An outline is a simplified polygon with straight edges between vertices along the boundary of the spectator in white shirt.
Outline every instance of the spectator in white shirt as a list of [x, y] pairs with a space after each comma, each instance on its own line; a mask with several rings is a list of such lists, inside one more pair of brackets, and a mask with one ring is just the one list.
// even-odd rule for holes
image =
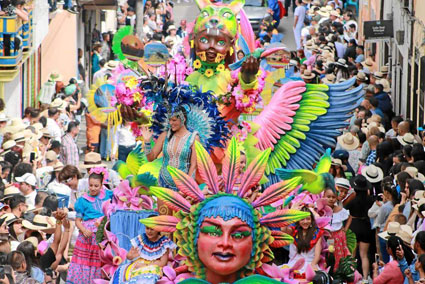
[[25, 198], [26, 202], [27, 205], [35, 207], [35, 198], [37, 194], [36, 190], [36, 186], [37, 182], [36, 177], [31, 173], [27, 173], [20, 177], [16, 177], [16, 181], [20, 183], [20, 187], [19, 188], [22, 194]]
[[47, 128], [53, 140], [55, 140], [61, 142], [61, 138], [62, 134], [61, 129], [58, 124], [57, 121], [60, 115], [60, 113], [58, 109], [54, 107], [50, 107], [48, 111], [47, 126]]
[[125, 122], [125, 124], [121, 126], [118, 130], [118, 160], [124, 161], [125, 162], [129, 153], [133, 150], [136, 145], [136, 141], [134, 136], [131, 131], [130, 123], [129, 122]]

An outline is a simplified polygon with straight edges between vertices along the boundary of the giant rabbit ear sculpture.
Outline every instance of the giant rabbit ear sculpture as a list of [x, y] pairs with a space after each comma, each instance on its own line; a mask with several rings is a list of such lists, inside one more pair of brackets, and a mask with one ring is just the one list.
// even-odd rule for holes
[[[265, 262], [272, 261], [273, 255], [270, 248], [285, 246], [293, 241], [292, 237], [279, 230], [271, 230], [271, 228], [280, 228], [307, 217], [311, 213], [287, 209], [279, 210], [263, 216], [259, 209], [287, 196], [298, 186], [301, 178], [297, 177], [292, 179], [280, 182], [266, 189], [252, 204], [245, 199], [250, 189], [256, 186], [262, 178], [270, 153], [270, 149], [261, 152], [249, 165], [241, 180], [240, 186], [235, 193], [233, 189], [234, 182], [239, 171], [239, 149], [235, 138], [233, 138], [227, 150], [222, 169], [223, 175], [224, 187], [219, 187], [217, 171], [215, 166], [207, 152], [198, 141], [195, 145], [198, 169], [212, 196], [205, 196], [194, 179], [183, 172], [172, 167], [167, 167], [179, 191], [158, 187], [151, 187], [150, 191], [171, 209], [177, 212], [175, 216], [161, 216], [139, 220], [145, 225], [159, 231], [174, 232], [179, 249], [178, 254], [187, 257], [186, 264], [197, 278], [202, 278], [210, 282], [217, 283], [217, 274], [222, 276], [221, 281], [233, 283], [238, 279], [250, 275]], [[232, 249], [224, 250], [218, 245], [214, 245], [226, 240], [233, 243]], [[189, 197], [195, 202], [191, 205], [178, 191]], [[270, 282], [250, 282], [254, 283], [272, 283]]]

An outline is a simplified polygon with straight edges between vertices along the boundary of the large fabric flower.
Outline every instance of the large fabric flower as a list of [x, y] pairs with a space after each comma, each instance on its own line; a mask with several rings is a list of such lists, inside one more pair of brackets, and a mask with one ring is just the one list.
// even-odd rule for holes
[[164, 266], [166, 267], [163, 267], [163, 272], [164, 276], [156, 283], [159, 284], [176, 284], [186, 279], [193, 277], [193, 275], [189, 273], [185, 273], [177, 275], [176, 271], [172, 268], [168, 266]]
[[124, 209], [137, 210], [148, 209], [152, 209], [153, 205], [152, 201], [149, 197], [145, 196], [140, 196], [138, 192], [139, 187], [131, 188], [128, 180], [123, 180], [114, 191], [115, 198], [116, 196], [118, 206]]
[[294, 271], [301, 269], [304, 265], [305, 261], [304, 259], [300, 259], [290, 268], [280, 268], [274, 264], [270, 265], [266, 264], [263, 264], [261, 268], [262, 268], [265, 273], [270, 277], [276, 280], [284, 282], [290, 284], [296, 284], [300, 283], [296, 280], [294, 280]]
[[124, 249], [119, 247], [116, 243], [109, 241], [108, 241], [106, 245], [102, 251], [101, 249], [99, 255], [101, 260], [104, 265], [102, 266], [102, 270], [107, 277], [111, 278], [120, 264], [126, 259], [127, 251]]

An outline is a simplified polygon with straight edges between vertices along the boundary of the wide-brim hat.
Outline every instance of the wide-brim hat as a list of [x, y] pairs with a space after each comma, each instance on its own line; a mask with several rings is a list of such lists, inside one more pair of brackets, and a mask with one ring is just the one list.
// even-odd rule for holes
[[385, 79], [382, 79], [377, 82], [377, 83], [381, 84], [383, 87], [383, 91], [388, 93], [389, 92], [391, 91], [391, 87], [389, 81]]
[[425, 176], [421, 173], [420, 173], [416, 167], [408, 166], [410, 167], [405, 167], [407, 168], [403, 171], [406, 172], [414, 179], [416, 179], [422, 182], [424, 182], [425, 180]]
[[12, 140], [7, 140], [7, 141], [3, 143], [2, 147], [3, 151], [0, 154], [0, 156], [3, 156], [10, 152], [13, 147], [17, 145], [16, 144], [15, 140], [10, 139]]
[[315, 73], [314, 73], [309, 70], [305, 70], [303, 75], [301, 75], [302, 79], [314, 79], [316, 77]]
[[416, 193], [415, 194], [412, 200], [413, 205], [414, 204], [417, 204], [419, 200], [425, 198], [425, 191], [423, 190], [418, 190], [414, 192]]
[[347, 132], [337, 138], [338, 144], [343, 148], [348, 151], [354, 150], [358, 148], [360, 143], [358, 138], [355, 136], [353, 136], [351, 132]]
[[370, 182], [369, 182], [365, 176], [361, 175], [358, 175], [356, 176], [350, 180], [350, 182], [351, 188], [352, 188], [356, 191], [366, 191], [372, 187]]
[[68, 104], [68, 103], [60, 98], [56, 98], [50, 105], [50, 107], [54, 107], [58, 109], [63, 111], [64, 110], [65, 110]]
[[358, 72], [356, 76], [356, 80], [363, 82], [367, 81], [368, 78], [367, 77], [365, 73], [363, 72]]
[[167, 32], [171, 31], [172, 30], [177, 30], [175, 25], [171, 25], [167, 28]]
[[84, 168], [86, 169], [96, 167], [107, 167], [102, 161], [99, 153], [91, 152], [90, 152], [86, 154], [84, 158], [84, 162], [82, 163], [80, 163], [80, 168]]
[[99, 42], [95, 42], [93, 45], [93, 49], [95, 49], [99, 47], [102, 47], [102, 44]]
[[17, 217], [12, 213], [7, 213], [5, 214], [1, 216], [0, 215], [0, 219], [4, 219], [6, 223], [7, 227], [8, 226], [12, 224], [17, 221], [19, 221], [23, 220]]
[[330, 10], [330, 15], [338, 17], [340, 17], [340, 15], [336, 10], [332, 10], [331, 12]]
[[62, 81], [63, 78], [61, 74], [60, 74], [56, 71], [54, 71], [50, 73], [48, 79], [48, 80], [53, 82]]
[[374, 121], [367, 123], [362, 125], [361, 131], [366, 134], [368, 134], [369, 130], [373, 127], [377, 127], [381, 133], [385, 133], [385, 128], [381, 125]]
[[16, 133], [20, 132], [26, 129], [27, 125], [24, 124], [21, 118], [15, 118], [11, 119], [9, 126], [8, 124], [5, 128], [4, 127], [2, 133], [6, 133], [9, 132], [13, 134]]
[[326, 84], [334, 84], [334, 83], [336, 79], [335, 75], [333, 74], [327, 74], [323, 80], [322, 78], [322, 82]]
[[425, 198], [421, 198], [417, 203], [412, 205], [412, 209], [413, 208], [419, 212], [422, 216], [425, 216]]
[[374, 72], [372, 76], [377, 79], [383, 79], [384, 77], [382, 73], [383, 72], [377, 71], [375, 72]]
[[28, 141], [32, 134], [31, 130], [24, 130], [24, 131], [13, 134], [11, 138], [17, 143], [22, 142]]
[[348, 66], [346, 60], [343, 58], [339, 58], [337, 62], [335, 62], [335, 64], [343, 67], [348, 68]]
[[347, 166], [343, 164], [341, 160], [339, 159], [332, 158], [331, 161], [331, 165], [338, 166], [342, 167], [345, 172], [347, 170]]
[[42, 133], [42, 137], [45, 137], [51, 139], [52, 137], [50, 133], [47, 128], [45, 128], [40, 131]]
[[397, 139], [400, 144], [404, 146], [409, 145], [413, 145], [415, 142], [415, 137], [410, 133], [406, 133], [405, 135], [401, 136], [397, 136]]
[[53, 167], [53, 169], [55, 172], [60, 171], [64, 168], [64, 164], [62, 162], [58, 161], [57, 160]]
[[17, 195], [21, 195], [21, 193], [19, 189], [17, 187], [13, 186], [10, 186], [5, 188], [4, 193], [2, 200], [4, 200], [12, 197]]
[[387, 75], [389, 71], [389, 67], [385, 65], [383, 66], [381, 66], [380, 71], [381, 71], [383, 75]]
[[335, 181], [335, 186], [342, 187], [343, 187], [349, 190], [350, 188], [351, 190], [351, 185], [349, 181], [345, 178], [336, 178]]
[[364, 61], [360, 63], [363, 64], [361, 65], [368, 67], [372, 67], [374, 63], [372, 59], [368, 58]]
[[109, 70], [115, 70], [119, 65], [119, 61], [113, 60], [108, 61], [105, 65], [105, 68]]
[[56, 222], [55, 218], [36, 214], [38, 215], [35, 215], [32, 221], [32, 222], [25, 220], [22, 221], [23, 228], [24, 227], [31, 230], [48, 230], [56, 227], [55, 226]]
[[384, 177], [384, 174], [382, 169], [381, 168], [374, 165], [370, 165], [365, 167], [364, 166], [361, 170], [361, 173], [368, 181], [372, 183], [376, 183], [382, 181]]
[[387, 230], [378, 234], [378, 236], [386, 240], [391, 236], [396, 236], [396, 235], [400, 230], [400, 224], [397, 222], [389, 222], [387, 228]]

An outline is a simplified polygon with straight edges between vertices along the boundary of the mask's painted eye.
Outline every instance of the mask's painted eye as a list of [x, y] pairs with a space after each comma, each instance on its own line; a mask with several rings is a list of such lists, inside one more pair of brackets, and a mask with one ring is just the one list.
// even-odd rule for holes
[[229, 19], [230, 18], [232, 17], [232, 14], [229, 12], [224, 12], [222, 16]]
[[208, 17], [209, 15], [210, 14], [206, 11], [202, 11], [202, 17]]
[[200, 42], [205, 44], [208, 43], [208, 39], [205, 37], [201, 37]]
[[217, 45], [220, 46], [225, 46], [225, 41], [223, 40], [221, 40], [217, 42]]

